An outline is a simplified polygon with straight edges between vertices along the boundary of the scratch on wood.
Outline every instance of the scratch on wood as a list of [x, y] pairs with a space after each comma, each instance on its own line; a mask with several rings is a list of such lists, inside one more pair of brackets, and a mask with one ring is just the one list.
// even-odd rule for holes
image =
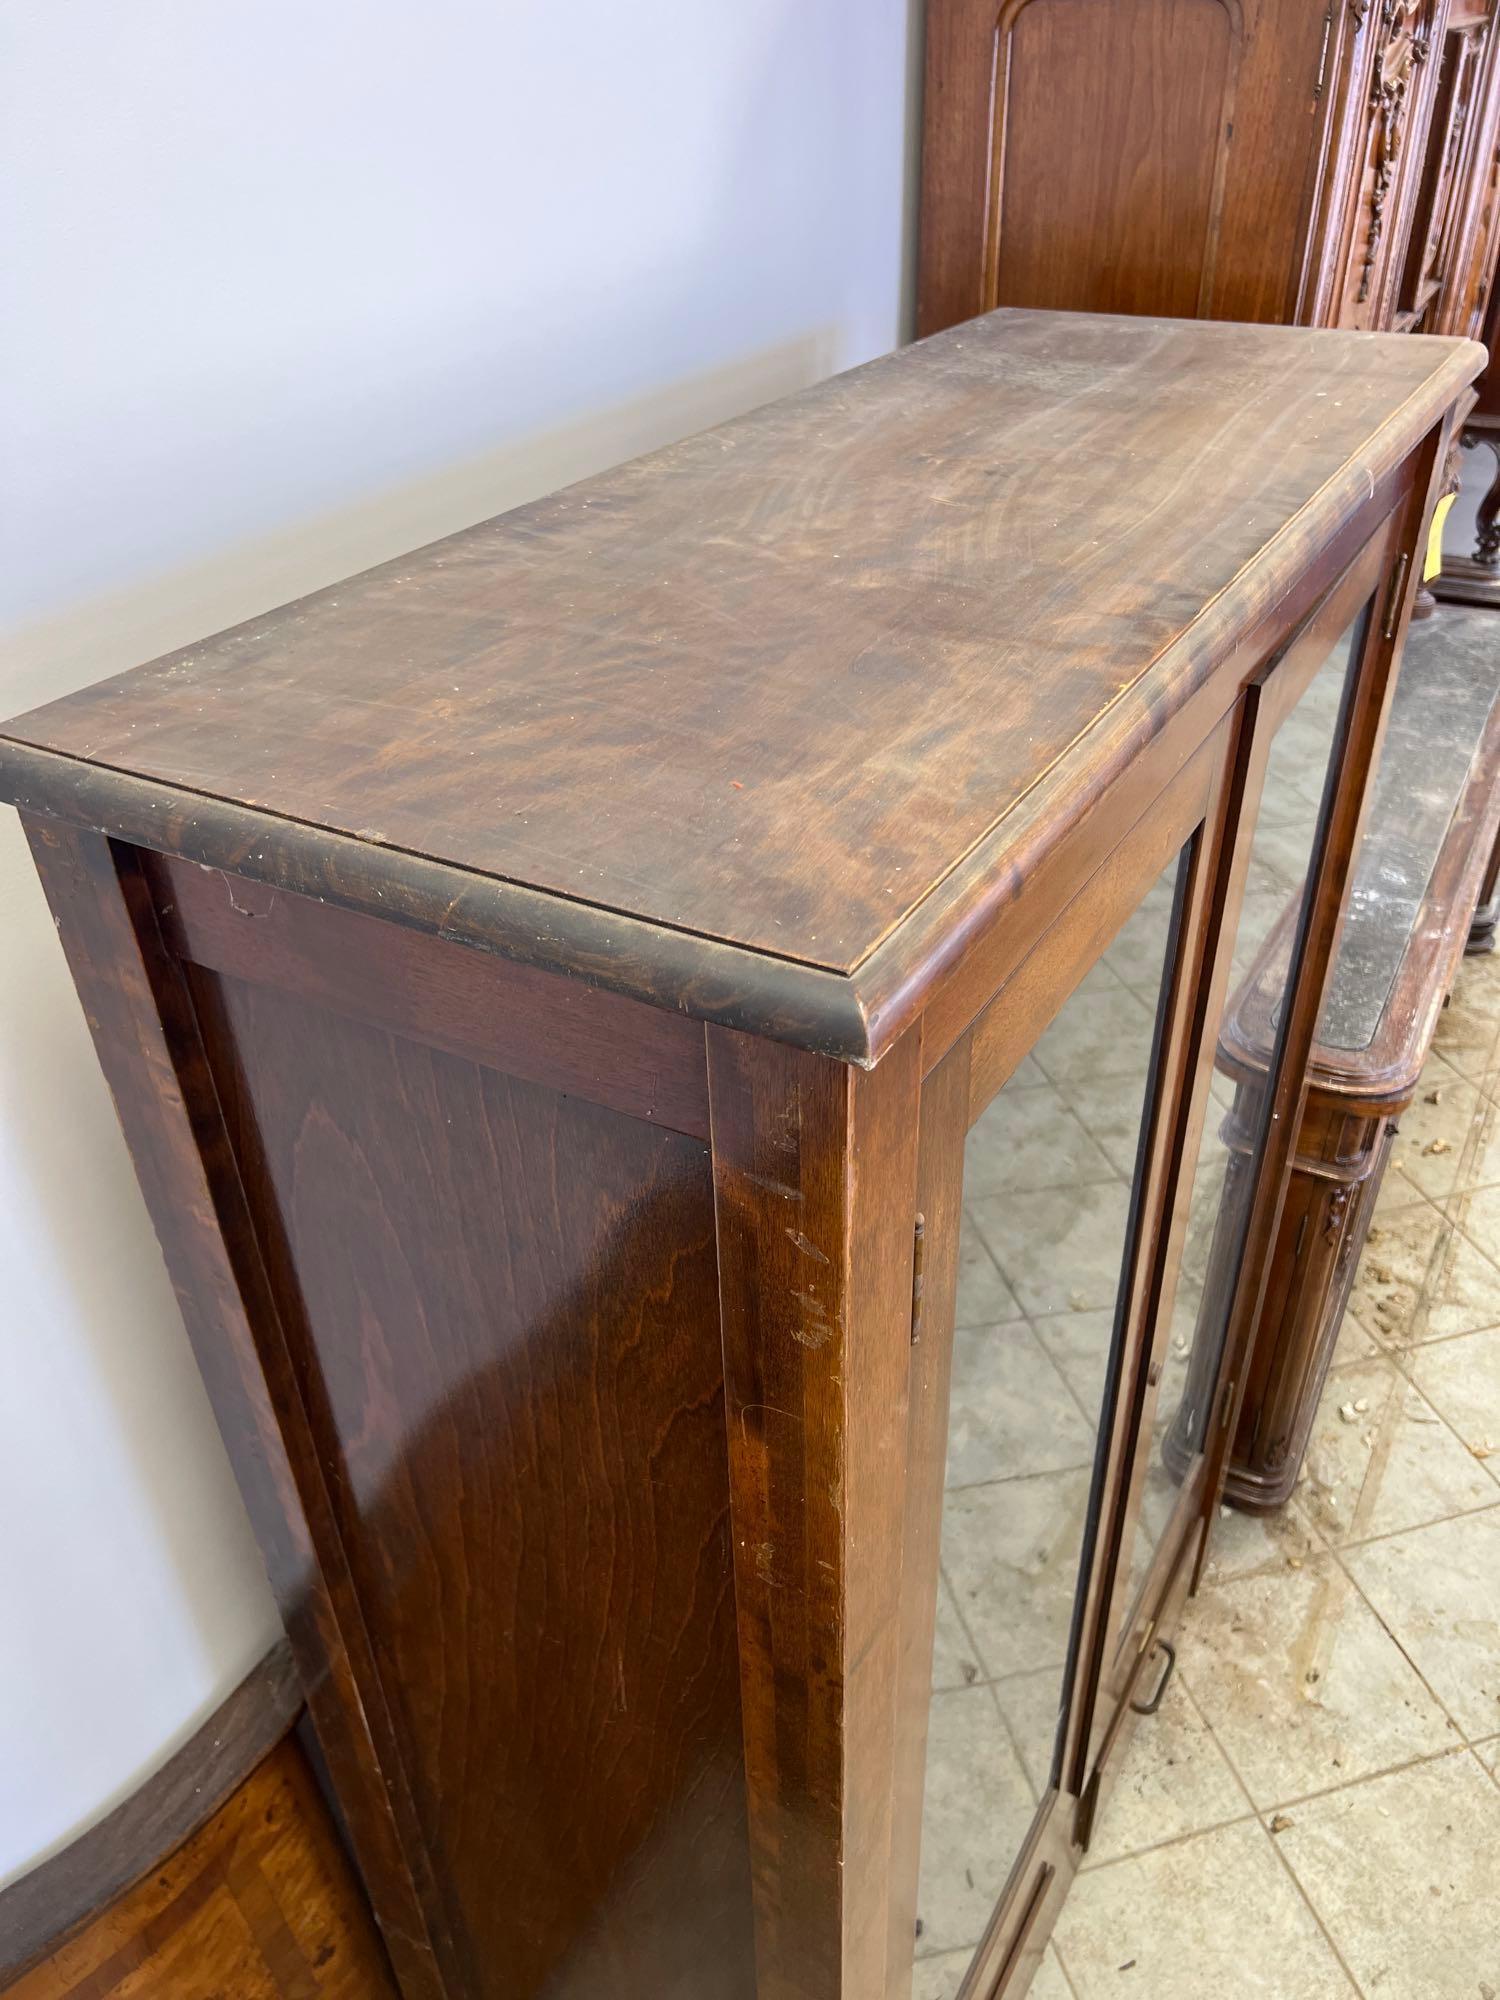
[[830, 1259], [800, 1230], [788, 1226], [784, 1232], [793, 1245], [805, 1255], [826, 1266], [830, 1264]]

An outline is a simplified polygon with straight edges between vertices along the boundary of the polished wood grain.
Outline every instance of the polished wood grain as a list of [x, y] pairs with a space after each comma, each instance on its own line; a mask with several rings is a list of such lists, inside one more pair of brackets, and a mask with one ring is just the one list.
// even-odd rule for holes
[[184, 1843], [156, 1861], [147, 1875], [18, 1981], [3, 1988], [7, 2000], [269, 2000], [396, 2000], [394, 1987], [378, 1937], [316, 1783], [294, 1739], [277, 1746]]
[[282, 1641], [255, 1667], [183, 1746], [116, 1808], [57, 1853], [0, 1891], [0, 1990], [42, 1956], [53, 1952], [201, 1829], [292, 1728], [303, 1706], [289, 1647]]
[[468, 1993], [739, 1998], [751, 1990], [750, 1910], [711, 1173], [705, 1145], [247, 982], [195, 971], [189, 980], [253, 1218], [291, 1347], [419, 1831]]
[[589, 1096], [619, 1111], [705, 1140], [709, 1133], [706, 1069], [701, 1032], [690, 1023], [576, 980], [571, 981], [238, 877], [163, 857], [151, 867], [164, 936], [176, 957], [240, 980], [293, 992], [319, 1007], [424, 1042], [466, 1060], [569, 1093]]
[[888, 1966], [890, 1873], [902, 1648], [900, 1544], [903, 1536], [919, 1131], [920, 1036], [909, 1037], [871, 1074], [769, 1043], [710, 1029], [708, 1039], [736, 1588], [756, 1910], [757, 2000], [819, 2000], [892, 1991], [910, 1955]]
[[1495, 140], [1500, 119], [1500, 39], [1494, 9], [1480, 0], [1351, 0], [1326, 6], [1280, 0], [929, 0], [926, 25], [917, 323], [928, 334], [1003, 305], [1478, 336], [1500, 252]]
[[395, 2000], [395, 1989], [374, 1923], [294, 1730], [303, 1706], [289, 1647], [282, 1641], [262, 1660], [183, 1746], [106, 1817], [0, 1893], [0, 1990], [11, 2000], [201, 2000], [209, 1993], [241, 2000]]
[[213, 1076], [182, 970], [164, 947], [144, 860], [139, 853], [55, 823], [30, 823], [26, 833], [156, 1229], [195, 1353], [279, 1602], [332, 1780], [406, 2000], [445, 2000], [443, 1961], [453, 1950], [438, 1921], [435, 1890], [416, 1836], [410, 1800], [331, 1509], [327, 1480], [312, 1448], [302, 1395], [224, 1122]]
[[[1025, 6], [1003, 5], [997, 32], [1004, 65], [1003, 141], [996, 164], [993, 304], [1126, 313], [1147, 297], [1164, 316], [1189, 317], [1199, 308], [1234, 102], [1240, 38], [1235, 10], [1217, 0], [1149, 0], [1123, 9], [1113, 0], [1030, 0]], [[1111, 251], [1103, 268], [1091, 270], [1077, 255], [1074, 227], [1080, 213]], [[1075, 61], [1081, 46], [1090, 52], [1086, 65]]]
[[1342, 116], [1367, 96], [1375, 35], [1356, 31], [1353, 9], [1312, 9], [1295, 0], [1022, 0], [931, 0], [927, 13], [918, 307], [919, 330], [932, 332], [1003, 303], [1250, 321], [1332, 320], [1307, 305], [1323, 274], [1311, 245], [1327, 242], [1330, 263], [1350, 252], [1340, 235], [1368, 125]]
[[962, 1225], [964, 1138], [970, 1123], [970, 1043], [966, 1036], [929, 1072], [922, 1090], [915, 1199], [921, 1220], [920, 1282], [914, 1292], [907, 1398], [906, 1475], [900, 1557], [900, 1655], [897, 1670], [897, 1741], [889, 1870], [887, 1968], [896, 1991], [916, 1933], [920, 1851], [949, 1411], [954, 1319]]
[[[1174, 1185], [1227, 972], [1223, 885], [1242, 865], [1263, 742], [1314, 669], [1314, 646], [1357, 585], [1383, 637], [1368, 658], [1291, 1038], [1311, 1031], [1450, 410], [1480, 359], [1470, 346], [1058, 315], [1005, 313], [56, 706], [3, 743], [3, 784], [28, 805], [32, 844], [283, 1612], [357, 1858], [408, 2000], [903, 2000], [910, 1979], [912, 1888], [964, 1126], [1125, 922], [1175, 846], [1192, 843], [1165, 986], [1078, 1604], [1061, 1762], [986, 1932], [971, 1992], [1021, 1991], [1080, 1857], [1137, 1658], [1119, 1675], [1108, 1642], [1151, 1360], [1176, 1252]], [[1221, 1463], [1206, 1453], [1155, 1587], [1169, 1617], [1200, 1555]], [[1245, 1311], [1280, 1201], [1285, 1154], [1267, 1155]], [[1233, 1417], [1235, 1349], [1212, 1406]]]
[[172, 852], [392, 916], [701, 1015], [869, 1062], [907, 1025], [892, 1008], [875, 1043], [856, 970], [963, 866], [1006, 879], [1009, 821], [1022, 803], [1055, 798], [1092, 765], [1091, 733], [1104, 714], [1152, 733], [1439, 418], [1480, 362], [1477, 349], [1245, 328], [1006, 312], [594, 480], [8, 725], [0, 794]]

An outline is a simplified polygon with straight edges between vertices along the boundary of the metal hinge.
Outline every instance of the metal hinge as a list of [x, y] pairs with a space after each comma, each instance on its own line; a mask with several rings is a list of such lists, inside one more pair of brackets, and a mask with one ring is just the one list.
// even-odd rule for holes
[[910, 1342], [915, 1344], [920, 1335], [925, 1268], [925, 1246], [926, 1226], [924, 1214], [918, 1213], [914, 1221]]
[[1225, 1385], [1221, 1406], [1219, 1424], [1220, 1430], [1227, 1428], [1234, 1399], [1237, 1378], [1230, 1378]]
[[1318, 71], [1313, 94], [1314, 103], [1320, 99], [1324, 89], [1334, 16], [1334, 8], [1331, 0], [1324, 21]]
[[1390, 592], [1381, 636], [1387, 641], [1394, 638], [1399, 620], [1406, 579], [1411, 559], [1409, 554], [1403, 554], [1398, 561]]

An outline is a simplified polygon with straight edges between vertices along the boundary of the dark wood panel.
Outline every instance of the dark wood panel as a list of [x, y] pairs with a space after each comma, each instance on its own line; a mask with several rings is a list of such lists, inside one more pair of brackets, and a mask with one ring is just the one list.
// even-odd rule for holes
[[332, 1014], [281, 992], [195, 971], [191, 979], [260, 1238], [285, 1323], [424, 1843], [463, 1966], [465, 1999], [597, 1994], [743, 2000], [753, 1975], [711, 1176], [704, 1145]]
[[289, 1646], [281, 1640], [184, 1745], [125, 1801], [53, 1856], [0, 1891], [0, 1986], [14, 1979], [38, 1958], [53, 1951], [194, 1835], [291, 1729], [303, 1705]]
[[[1115, 313], [1140, 310], [1142, 300], [1160, 314], [1187, 317], [1198, 311], [1212, 271], [1216, 215], [1239, 50], [1236, 16], [1224, 0], [1144, 0], [1126, 8], [1111, 0], [1013, 0], [1001, 10], [996, 81], [998, 224], [991, 303]], [[1081, 236], [1100, 250], [1097, 260], [1079, 255]]]
[[930, 334], [1002, 303], [1274, 323], [1308, 317], [1299, 304], [1318, 284], [1317, 250], [1308, 273], [1308, 242], [1338, 238], [1347, 196], [1348, 152], [1364, 131], [1355, 17], [1289, 0], [1002, 0], [928, 0], [918, 294], [918, 328]]
[[249, 2000], [395, 2000], [395, 1989], [372, 1920], [311, 1773], [294, 1739], [275, 1748], [191, 1836], [68, 1942], [5, 1990], [7, 2000]]
[[912, 1950], [918, 1909], [919, 1869], [949, 1415], [954, 1321], [962, 1225], [964, 1142], [970, 1120], [970, 1042], [965, 1036], [926, 1077], [922, 1093], [916, 1200], [922, 1220], [922, 1270], [914, 1311], [908, 1397], [904, 1515], [901, 1554], [901, 1647], [898, 1688], [896, 1799], [890, 1865], [888, 1965], [895, 1970]]
[[871, 1074], [718, 1029], [708, 1039], [746, 1757], [756, 1904], [757, 2000], [831, 2000], [899, 1991], [911, 1950], [888, 1962], [903, 1638], [901, 1587], [921, 1068], [920, 1035], [909, 1035]]
[[453, 1950], [441, 1924], [348, 1570], [333, 1522], [327, 1480], [311, 1448], [302, 1401], [181, 968], [164, 949], [140, 853], [48, 822], [25, 829], [135, 1164], [195, 1353], [280, 1605], [322, 1748], [406, 2000], [447, 2000]]
[[165, 939], [178, 954], [213, 971], [293, 992], [313, 1003], [490, 1066], [706, 1140], [709, 1128], [703, 1035], [692, 1023], [575, 980], [568, 980], [242, 878], [163, 857], [156, 864], [156, 891]]
[[1123, 707], [1149, 728], [1303, 568], [1446, 409], [1480, 361], [1477, 348], [1200, 323], [1003, 312], [679, 444], [21, 719], [7, 734], [68, 760], [68, 782], [22, 747], [7, 750], [0, 794], [85, 814], [112, 811], [131, 782], [150, 781], [147, 844], [185, 852], [213, 835], [239, 851], [205, 856], [246, 874], [268, 846], [305, 891], [369, 870], [393, 911], [414, 898], [413, 867], [459, 872], [420, 907], [427, 926], [446, 930], [454, 904], [480, 895], [508, 950], [594, 969], [641, 945], [667, 969], [673, 1002], [696, 1012], [694, 983], [723, 980], [722, 947], [847, 975], [980, 845], [1004, 869], [1006, 817], [1036, 789], [1049, 796], [1091, 767], [1094, 726]]

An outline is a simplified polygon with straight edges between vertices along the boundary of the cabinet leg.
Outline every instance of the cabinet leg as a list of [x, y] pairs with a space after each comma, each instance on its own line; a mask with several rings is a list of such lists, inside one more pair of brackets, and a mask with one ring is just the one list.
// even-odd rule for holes
[[869, 1072], [713, 1027], [707, 1033], [743, 1720], [760, 2000], [883, 2000], [909, 1972], [910, 1960], [890, 1966], [889, 1886], [898, 1753], [902, 1572], [921, 1080], [920, 1032], [910, 1035]]

